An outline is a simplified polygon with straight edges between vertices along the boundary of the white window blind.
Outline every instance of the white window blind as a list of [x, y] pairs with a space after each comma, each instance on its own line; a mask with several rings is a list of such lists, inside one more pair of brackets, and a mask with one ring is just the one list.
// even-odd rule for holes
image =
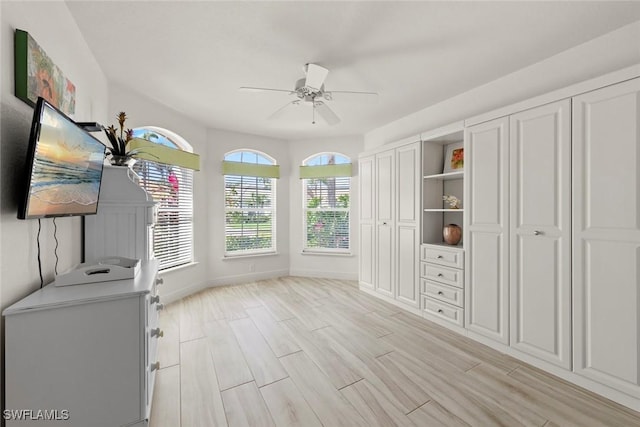
[[[227, 256], [255, 254], [275, 251], [275, 179], [269, 176], [251, 176], [230, 174], [224, 176], [225, 194], [225, 252]], [[240, 156], [239, 162], [245, 161], [253, 164], [266, 163], [267, 159], [256, 153], [246, 151], [244, 156]], [[233, 158], [237, 163], [238, 157], [237, 151], [234, 156], [228, 155], [224, 159]]]
[[[305, 235], [304, 250], [320, 252], [348, 252], [350, 248], [350, 176], [327, 176], [341, 169], [335, 167], [339, 163], [346, 166], [350, 159], [337, 154], [329, 153], [310, 158], [301, 168], [301, 176], [317, 175], [303, 180], [304, 223]], [[347, 171], [351, 168], [341, 168]], [[335, 174], [343, 174], [342, 171]]]
[[158, 204], [158, 218], [154, 228], [154, 253], [159, 262], [159, 269], [162, 270], [190, 263], [193, 259], [193, 171], [175, 166], [166, 165], [144, 160], [138, 160], [133, 167], [134, 171], [140, 176], [140, 184], [153, 198]]

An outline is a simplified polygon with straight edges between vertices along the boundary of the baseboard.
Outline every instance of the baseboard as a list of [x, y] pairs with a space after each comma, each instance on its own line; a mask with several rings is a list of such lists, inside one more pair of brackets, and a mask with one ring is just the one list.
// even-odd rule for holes
[[256, 272], [245, 274], [227, 276], [223, 276], [212, 280], [209, 282], [208, 287], [212, 287], [229, 285], [240, 284], [255, 281], [287, 276], [289, 275], [289, 270], [271, 270], [273, 271]]
[[347, 280], [358, 281], [358, 273], [347, 273], [326, 271], [306, 270], [295, 270], [293, 269], [289, 271], [289, 275], [292, 276], [308, 277]]
[[209, 287], [210, 287], [209, 282], [201, 282], [189, 286], [183, 287], [176, 291], [165, 293], [162, 291], [162, 287], [160, 285], [158, 292], [161, 297], [162, 303], [167, 304], [177, 301], [185, 297], [196, 293]]
[[420, 309], [413, 307], [407, 305], [385, 295], [383, 295], [365, 286], [360, 285], [359, 288], [362, 291], [366, 293], [382, 300], [405, 310], [409, 312], [418, 316], [422, 317], [422, 313]]

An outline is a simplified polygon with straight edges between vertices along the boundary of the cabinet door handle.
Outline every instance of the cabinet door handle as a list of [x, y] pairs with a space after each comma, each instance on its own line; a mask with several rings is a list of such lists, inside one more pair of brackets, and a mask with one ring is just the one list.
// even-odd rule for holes
[[387, 222], [383, 222], [382, 225], [387, 225]]
[[536, 236], [544, 234], [543, 233], [543, 232], [538, 230], [534, 230], [533, 234]]
[[436, 294], [440, 295], [444, 295], [445, 294], [441, 291], [437, 291], [439, 292]]
[[160, 297], [159, 295], [155, 295], [150, 298], [150, 304], [159, 303], [160, 299]]
[[160, 277], [157, 277], [155, 281], [156, 285], [162, 285], [164, 283], [164, 279]]
[[444, 313], [442, 309], [438, 309], [438, 311], [436, 312], [440, 313]]
[[160, 303], [158, 303], [156, 307], [157, 311], [160, 311], [164, 309], [164, 304]]
[[160, 368], [160, 362], [158, 361], [150, 365], [151, 371], [159, 370]]
[[164, 335], [164, 333], [160, 328], [156, 328], [151, 330], [151, 337], [157, 336], [158, 337], [163, 337]]

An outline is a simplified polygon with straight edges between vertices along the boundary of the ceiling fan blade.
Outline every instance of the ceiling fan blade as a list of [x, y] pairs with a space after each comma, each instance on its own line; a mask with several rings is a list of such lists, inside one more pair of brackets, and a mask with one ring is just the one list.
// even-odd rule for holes
[[318, 91], [321, 89], [324, 82], [328, 74], [329, 70], [325, 68], [318, 65], [310, 63], [306, 65], [306, 77], [305, 86]]
[[253, 93], [262, 92], [277, 92], [294, 93], [290, 90], [280, 89], [267, 88], [253, 87], [244, 87], [244, 86], [237, 89], [241, 92]]
[[334, 125], [340, 122], [340, 118], [322, 101], [316, 101], [314, 105], [317, 112], [329, 125]]
[[326, 100], [330, 100], [342, 102], [374, 103], [377, 103], [378, 99], [378, 94], [374, 92], [367, 92], [345, 91], [324, 91], [323, 96]]
[[282, 107], [277, 110], [268, 117], [267, 116], [267, 120], [275, 120], [281, 117], [287, 108], [292, 105], [299, 105], [300, 101], [299, 100], [296, 100], [289, 102]]

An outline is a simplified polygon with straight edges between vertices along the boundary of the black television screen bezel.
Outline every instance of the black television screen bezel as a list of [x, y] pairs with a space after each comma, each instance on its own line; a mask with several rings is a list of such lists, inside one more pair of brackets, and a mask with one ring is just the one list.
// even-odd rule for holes
[[[68, 217], [93, 215], [97, 214], [98, 210], [102, 180], [98, 189], [98, 198], [96, 202], [96, 209], [92, 212], [79, 212], [59, 213], [40, 215], [27, 215], [29, 208], [29, 204], [31, 189], [31, 182], [35, 156], [36, 148], [40, 138], [42, 116], [45, 108], [50, 108], [59, 114], [62, 118], [75, 126], [82, 132], [104, 147], [103, 157], [107, 147], [99, 140], [86, 131], [68, 116], [42, 97], [38, 97], [34, 110], [29, 140], [29, 145], [25, 162], [22, 195], [17, 215], [18, 219], [32, 219], [62, 217]], [[101, 172], [101, 177], [104, 172], [104, 163]]]

